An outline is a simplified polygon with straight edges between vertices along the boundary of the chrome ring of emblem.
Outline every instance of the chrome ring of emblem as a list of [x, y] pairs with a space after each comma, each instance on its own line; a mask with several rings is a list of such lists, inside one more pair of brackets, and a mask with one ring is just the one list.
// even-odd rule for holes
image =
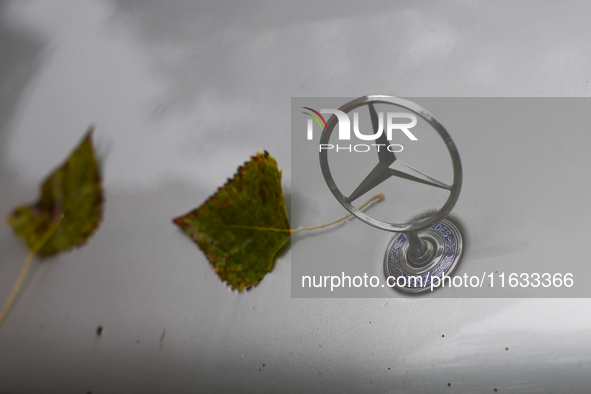
[[[420, 238], [436, 248], [435, 254], [428, 264], [421, 266], [415, 266], [408, 257], [408, 249], [409, 243], [405, 233], [395, 235], [388, 245], [384, 259], [384, 272], [389, 286], [406, 293], [417, 293], [426, 291], [431, 289], [431, 284], [434, 278], [439, 278], [436, 288], [441, 286], [441, 278], [444, 274], [450, 277], [461, 261], [463, 249], [463, 240], [461, 232], [457, 225], [448, 219], [443, 219], [442, 221], [423, 230], [417, 231]], [[450, 286], [446, 282], [443, 286]]]
[[[327, 150], [320, 150], [320, 165], [325, 180], [329, 188], [337, 200], [353, 215], [367, 224], [386, 231], [399, 232], [417, 231], [431, 226], [443, 220], [451, 211], [458, 199], [460, 193], [462, 181], [462, 172], [461, 163], [458, 151], [452, 139], [446, 130], [426, 109], [411, 101], [394, 96], [382, 95], [372, 95], [360, 97], [340, 107], [339, 110], [347, 113], [364, 105], [368, 106], [375, 134], [379, 128], [378, 117], [373, 104], [388, 104], [400, 107], [410, 111], [427, 121], [438, 133], [443, 140], [448, 150], [452, 160], [454, 178], [451, 186], [437, 180], [415, 169], [396, 159], [395, 154], [386, 150], [378, 152], [379, 162], [365, 179], [349, 197], [344, 196], [335, 183], [332, 176], [328, 162]], [[395, 176], [436, 187], [449, 190], [450, 194], [446, 202], [436, 213], [417, 222], [400, 224], [381, 221], [368, 216], [350, 203], [355, 199], [379, 184], [391, 176]], [[323, 130], [319, 144], [328, 144], [332, 133], [338, 122], [338, 118], [332, 114], [327, 123], [327, 128]], [[389, 145], [386, 135], [383, 133], [377, 140], [379, 144]]]

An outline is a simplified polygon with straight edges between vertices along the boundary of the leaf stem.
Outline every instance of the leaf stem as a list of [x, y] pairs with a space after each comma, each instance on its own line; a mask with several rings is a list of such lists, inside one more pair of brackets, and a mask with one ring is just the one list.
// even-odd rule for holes
[[54, 222], [50, 227], [42, 236], [34, 246], [29, 252], [26, 258], [20, 273], [10, 295], [8, 299], [4, 305], [0, 314], [0, 327], [10, 309], [12, 304], [16, 297], [23, 282], [27, 272], [29, 268], [34, 257], [39, 250], [46, 242], [55, 231], [61, 221], [61, 215], [59, 219]]
[[[302, 231], [312, 230], [326, 227], [331, 225], [336, 224], [352, 216], [352, 214], [348, 214], [343, 217], [332, 222], [316, 226], [308, 227], [303, 227], [296, 229], [292, 229], [291, 232], [293, 233], [297, 232]], [[371, 198], [357, 209], [361, 210], [367, 206], [371, 203], [377, 200], [380, 200], [384, 198], [384, 196], [382, 193], [378, 193]]]
[[[253, 226], [245, 225], [220, 225], [220, 227], [229, 228], [233, 228], [250, 230], [271, 231], [275, 232], [292, 233], [303, 231], [312, 230], [326, 227], [331, 225], [336, 224], [352, 216], [352, 214], [348, 214], [332, 222], [316, 226], [308, 227], [304, 227], [296, 229], [289, 229], [269, 228]], [[372, 197], [357, 209], [361, 210], [366, 207], [371, 203], [375, 201], [383, 199], [384, 195], [380, 192]]]

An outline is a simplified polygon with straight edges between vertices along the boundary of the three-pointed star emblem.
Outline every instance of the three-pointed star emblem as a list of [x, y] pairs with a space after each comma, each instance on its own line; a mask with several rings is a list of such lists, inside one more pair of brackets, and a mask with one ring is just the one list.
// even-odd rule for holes
[[[384, 148], [390, 144], [385, 134], [381, 133], [377, 140], [379, 162], [370, 172], [354, 191], [350, 196], [346, 197], [347, 202], [352, 202], [389, 178], [394, 176], [413, 181], [448, 190], [451, 190], [452, 187], [408, 165], [397, 159], [394, 153]], [[379, 120], [373, 103], [368, 103], [374, 134], [377, 134], [379, 129]]]

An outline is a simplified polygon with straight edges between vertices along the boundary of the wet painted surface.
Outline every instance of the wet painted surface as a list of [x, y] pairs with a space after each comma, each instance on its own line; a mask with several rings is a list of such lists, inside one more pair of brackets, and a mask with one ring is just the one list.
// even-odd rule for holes
[[[103, 160], [107, 204], [101, 228], [86, 247], [54, 257], [54, 264], [34, 264], [13, 309], [0, 330], [0, 391], [97, 392], [293, 391], [458, 392], [579, 392], [590, 383], [591, 320], [588, 300], [369, 299], [353, 300], [290, 299], [290, 252], [280, 256], [274, 269], [256, 289], [239, 295], [220, 283], [204, 257], [170, 222], [171, 218], [200, 204], [249, 156], [266, 148], [277, 160], [289, 189], [291, 96], [358, 96], [374, 92], [406, 96], [590, 96], [587, 4], [450, 2], [380, 2], [370, 7], [333, 2], [320, 7], [314, 2], [235, 5], [216, 2], [100, 1], [56, 1], [0, 2], [0, 213], [7, 214], [13, 206], [34, 196], [39, 182], [52, 166], [68, 154], [73, 143], [92, 122], [97, 126], [96, 143]], [[473, 251], [482, 258], [499, 258], [528, 249], [523, 243], [499, 238], [505, 222], [502, 209], [497, 220], [484, 226], [477, 211], [463, 219], [476, 234], [500, 241]], [[6, 226], [0, 226], [0, 300], [7, 298], [27, 250]], [[310, 206], [331, 220], [341, 213]], [[352, 233], [362, 227], [361, 223], [341, 228]], [[522, 152], [526, 163], [534, 152]], [[294, 192], [290, 200], [306, 199]]]

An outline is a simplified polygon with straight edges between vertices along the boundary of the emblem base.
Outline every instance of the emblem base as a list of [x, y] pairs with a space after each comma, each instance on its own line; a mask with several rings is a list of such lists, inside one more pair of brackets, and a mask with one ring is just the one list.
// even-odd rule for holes
[[409, 239], [405, 233], [396, 234], [388, 245], [384, 260], [384, 270], [389, 285], [403, 292], [416, 293], [431, 290], [431, 283], [434, 278], [440, 278], [444, 275], [450, 277], [457, 267], [462, 257], [462, 234], [458, 226], [448, 219], [444, 219], [430, 227], [416, 232], [427, 248], [429, 258], [418, 261], [409, 257]]

